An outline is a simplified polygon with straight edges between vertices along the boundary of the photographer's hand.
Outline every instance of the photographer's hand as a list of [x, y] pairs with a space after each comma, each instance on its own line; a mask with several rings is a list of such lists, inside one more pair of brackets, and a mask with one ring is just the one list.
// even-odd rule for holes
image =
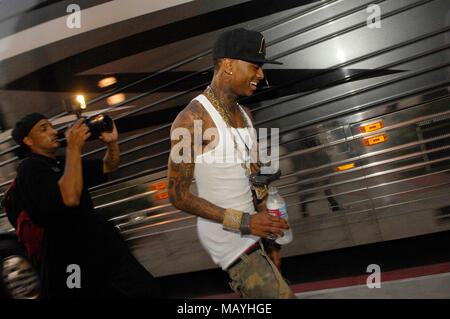
[[103, 159], [103, 173], [109, 173], [115, 171], [119, 167], [120, 159], [120, 152], [119, 147], [117, 142], [118, 140], [118, 132], [116, 128], [114, 121], [113, 124], [113, 132], [103, 132], [98, 138], [107, 144], [107, 150], [105, 155]]
[[90, 136], [91, 134], [88, 127], [84, 122], [84, 119], [79, 119], [78, 121], [67, 129], [65, 133], [65, 137], [67, 142], [67, 149], [70, 151], [80, 152], [85, 142]]
[[99, 139], [105, 143], [110, 144], [108, 143], [113, 143], [118, 141], [118, 132], [116, 128], [114, 121], [113, 123], [113, 128], [112, 132], [103, 132], [99, 137]]

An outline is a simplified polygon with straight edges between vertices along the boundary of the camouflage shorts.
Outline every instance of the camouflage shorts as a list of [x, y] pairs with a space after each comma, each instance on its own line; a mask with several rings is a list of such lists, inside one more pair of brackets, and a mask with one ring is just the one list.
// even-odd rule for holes
[[261, 249], [256, 250], [248, 255], [244, 253], [241, 257], [241, 261], [227, 270], [232, 281], [230, 283], [231, 288], [243, 298], [266, 299], [294, 299], [296, 298], [289, 286], [283, 278], [280, 272], [268, 256], [261, 245]]

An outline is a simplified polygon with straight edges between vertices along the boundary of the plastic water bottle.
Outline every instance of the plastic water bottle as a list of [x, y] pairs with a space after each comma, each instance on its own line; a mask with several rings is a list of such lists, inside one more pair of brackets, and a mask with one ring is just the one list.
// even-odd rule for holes
[[[269, 190], [269, 194], [266, 202], [266, 206], [269, 212], [269, 214], [283, 218], [288, 222], [288, 214], [285, 200], [280, 196], [276, 187], [270, 185]], [[281, 245], [286, 244], [291, 242], [293, 238], [292, 231], [291, 229], [282, 229], [284, 236], [276, 239], [276, 243]]]

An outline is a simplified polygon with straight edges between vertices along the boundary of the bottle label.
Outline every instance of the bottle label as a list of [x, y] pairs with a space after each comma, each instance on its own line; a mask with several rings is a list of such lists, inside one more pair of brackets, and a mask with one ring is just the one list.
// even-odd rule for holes
[[270, 215], [280, 217], [282, 218], [286, 218], [288, 216], [287, 211], [286, 205], [285, 205], [278, 209], [268, 209]]

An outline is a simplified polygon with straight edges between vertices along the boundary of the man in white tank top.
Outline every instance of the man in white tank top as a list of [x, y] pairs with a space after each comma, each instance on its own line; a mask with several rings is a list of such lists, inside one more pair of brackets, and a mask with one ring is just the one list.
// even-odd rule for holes
[[[279, 63], [265, 59], [265, 40], [261, 33], [242, 29], [236, 29], [221, 34], [215, 42], [213, 51], [214, 65], [214, 75], [210, 86], [200, 95], [191, 101], [173, 122], [171, 130], [172, 147], [168, 165], [169, 190], [169, 198], [172, 204], [179, 209], [197, 216], [197, 231], [201, 243], [216, 264], [229, 273], [232, 280], [231, 287], [244, 298], [296, 298], [282, 277], [278, 268], [280, 263], [277, 248], [273, 241], [268, 250], [271, 258], [267, 254], [261, 242], [261, 238], [285, 235], [281, 229], [289, 229], [288, 225], [284, 219], [269, 215], [265, 206], [265, 200], [257, 201], [252, 191], [248, 176], [259, 168], [245, 156], [246, 151], [255, 146], [256, 139], [249, 138], [253, 126], [250, 111], [236, 103], [239, 97], [252, 95], [261, 79], [265, 79], [262, 67], [263, 63]], [[194, 177], [196, 182], [197, 195], [191, 194], [190, 187]]]

